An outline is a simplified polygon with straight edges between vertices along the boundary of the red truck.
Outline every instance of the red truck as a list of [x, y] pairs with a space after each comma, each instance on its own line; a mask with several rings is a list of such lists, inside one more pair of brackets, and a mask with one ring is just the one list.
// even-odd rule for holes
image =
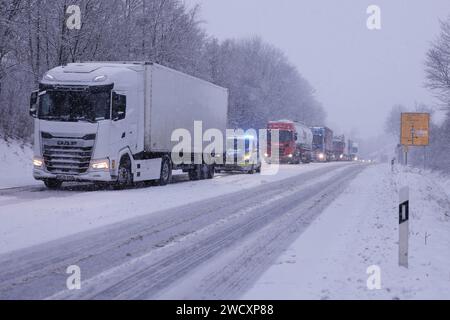
[[346, 143], [345, 136], [335, 136], [333, 140], [333, 160], [336, 161], [346, 161], [348, 158], [346, 150]]
[[[313, 135], [310, 128], [301, 123], [289, 120], [282, 120], [278, 121], [271, 121], [268, 125], [268, 147], [266, 157], [269, 163], [275, 161], [272, 157], [272, 149], [277, 148], [279, 152], [279, 157], [280, 163], [288, 163], [292, 164], [309, 163], [312, 161], [312, 149]], [[275, 130], [279, 131], [279, 141], [271, 141], [274, 137], [273, 132]]]

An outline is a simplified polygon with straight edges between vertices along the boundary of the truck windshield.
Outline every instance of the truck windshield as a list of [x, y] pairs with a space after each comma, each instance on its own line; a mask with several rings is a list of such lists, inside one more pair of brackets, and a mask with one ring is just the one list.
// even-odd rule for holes
[[229, 149], [228, 151], [244, 152], [248, 152], [252, 151], [250, 148], [250, 140], [242, 138], [229, 138], [227, 143], [229, 144], [227, 145], [233, 149]]
[[313, 142], [314, 145], [319, 146], [323, 144], [323, 136], [321, 135], [314, 135]]
[[[288, 142], [290, 142], [294, 140], [294, 135], [292, 131], [279, 130], [279, 142], [283, 143]], [[271, 141], [272, 135], [272, 130], [269, 130], [268, 135], [268, 140]]]
[[39, 101], [39, 107], [38, 114], [40, 119], [58, 121], [68, 121], [72, 122], [83, 121], [94, 122], [109, 119], [110, 117], [110, 92], [106, 91], [97, 92], [81, 91], [64, 91], [50, 90], [41, 95]]

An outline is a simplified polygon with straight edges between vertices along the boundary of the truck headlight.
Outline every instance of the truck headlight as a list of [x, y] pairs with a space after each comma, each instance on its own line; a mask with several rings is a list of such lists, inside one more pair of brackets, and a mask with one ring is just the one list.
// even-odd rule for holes
[[103, 159], [101, 160], [95, 160], [91, 162], [91, 168], [95, 170], [109, 170], [110, 166], [109, 161], [108, 159]]
[[293, 158], [293, 154], [289, 154], [288, 156], [289, 158]]
[[326, 156], [322, 153], [319, 154], [319, 159], [324, 159], [325, 157]]
[[33, 166], [36, 168], [42, 168], [44, 164], [44, 160], [43, 159], [38, 157], [34, 157], [33, 160]]
[[246, 154], [244, 157], [244, 161], [250, 161], [252, 157], [252, 155], [250, 154]]

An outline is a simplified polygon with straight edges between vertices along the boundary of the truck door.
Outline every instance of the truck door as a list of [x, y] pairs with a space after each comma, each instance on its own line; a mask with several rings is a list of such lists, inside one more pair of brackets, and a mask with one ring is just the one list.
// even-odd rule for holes
[[[111, 156], [115, 157], [118, 153], [129, 145], [129, 126], [127, 114], [127, 96], [123, 93], [113, 91], [112, 98], [112, 118], [111, 135], [110, 133], [111, 140], [112, 152]], [[117, 159], [118, 162], [121, 159]]]

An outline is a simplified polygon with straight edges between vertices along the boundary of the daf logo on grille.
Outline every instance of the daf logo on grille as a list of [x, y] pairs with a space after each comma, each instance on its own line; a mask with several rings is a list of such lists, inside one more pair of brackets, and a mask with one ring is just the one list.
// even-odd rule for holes
[[57, 141], [57, 145], [60, 146], [73, 146], [77, 145], [77, 142], [75, 141]]

